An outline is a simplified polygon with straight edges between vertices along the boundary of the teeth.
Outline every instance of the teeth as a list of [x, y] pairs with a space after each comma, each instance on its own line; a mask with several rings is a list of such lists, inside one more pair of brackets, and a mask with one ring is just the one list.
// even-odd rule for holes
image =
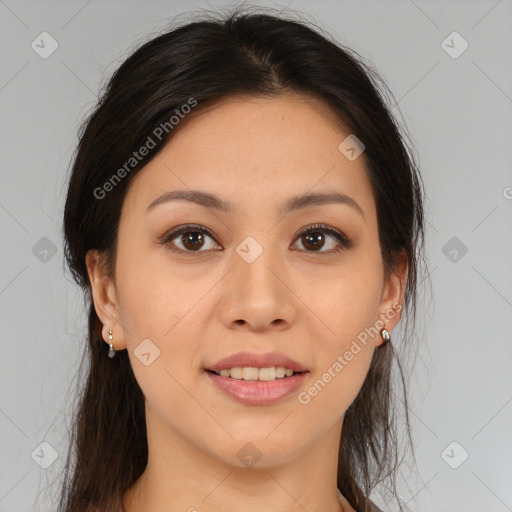
[[293, 370], [282, 367], [269, 367], [265, 368], [243, 367], [232, 367], [234, 368], [220, 370], [217, 374], [223, 377], [230, 377], [239, 380], [249, 380], [272, 381], [278, 378], [290, 377], [294, 374]]
[[230, 377], [231, 377], [238, 380], [243, 378], [243, 372], [241, 367], [236, 367], [229, 370], [231, 374], [227, 376]]
[[242, 376], [243, 380], [257, 380], [259, 377], [259, 368], [245, 367], [242, 370]]
[[276, 379], [276, 370], [275, 366], [270, 368], [263, 368], [259, 369], [258, 374], [258, 379], [262, 381], [272, 381]]

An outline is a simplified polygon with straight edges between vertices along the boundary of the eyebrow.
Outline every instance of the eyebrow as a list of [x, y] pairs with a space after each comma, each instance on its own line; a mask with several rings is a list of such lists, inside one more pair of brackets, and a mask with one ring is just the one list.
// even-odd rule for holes
[[[146, 211], [147, 214], [157, 206], [172, 201], [186, 201], [227, 213], [234, 213], [235, 209], [232, 203], [228, 202], [213, 194], [197, 190], [175, 190], [167, 192], [160, 196], [150, 203]], [[344, 204], [349, 206], [356, 210], [364, 219], [364, 212], [358, 203], [352, 198], [345, 194], [337, 192], [329, 193], [311, 193], [293, 197], [286, 201], [281, 207], [279, 211], [281, 216], [290, 212], [309, 207], [330, 204]]]

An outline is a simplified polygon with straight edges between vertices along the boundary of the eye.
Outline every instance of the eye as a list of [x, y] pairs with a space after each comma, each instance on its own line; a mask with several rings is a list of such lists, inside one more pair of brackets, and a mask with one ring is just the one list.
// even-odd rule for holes
[[[306, 251], [309, 252], [315, 252], [333, 254], [338, 253], [353, 246], [351, 240], [341, 232], [328, 226], [321, 224], [317, 224], [306, 229], [300, 232], [298, 235], [299, 240], [304, 240], [302, 245], [313, 250]], [[325, 234], [333, 239], [337, 240], [338, 243], [333, 246], [336, 248], [326, 251], [321, 251], [324, 247], [326, 237]]]
[[[213, 234], [209, 229], [199, 225], [187, 225], [173, 230], [165, 236], [161, 243], [167, 244], [172, 251], [183, 253], [204, 252], [206, 251], [198, 251], [204, 246], [206, 237], [214, 240]], [[174, 243], [181, 244], [181, 247], [173, 246]], [[207, 249], [211, 249], [213, 247], [207, 247]]]
[[[301, 241], [307, 252], [327, 253], [330, 254], [338, 253], [353, 246], [351, 240], [338, 230], [322, 224], [317, 224], [301, 231], [296, 238]], [[173, 252], [184, 253], [205, 252], [216, 247], [215, 243], [211, 243], [209, 248], [207, 242], [209, 238], [213, 242], [215, 242], [215, 238], [213, 232], [204, 226], [196, 225], [187, 225], [174, 229], [165, 235], [162, 243], [167, 245]], [[338, 242], [334, 244], [334, 249], [322, 251], [325, 244], [326, 236]], [[204, 248], [205, 246], [207, 250], [200, 250]]]

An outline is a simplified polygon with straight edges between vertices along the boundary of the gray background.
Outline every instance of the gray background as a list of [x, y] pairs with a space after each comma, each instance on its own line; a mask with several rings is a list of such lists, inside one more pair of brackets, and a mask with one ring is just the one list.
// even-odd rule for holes
[[[401, 493], [412, 511], [512, 512], [512, 177], [511, 165], [512, 105], [512, 1], [294, 1], [289, 7], [312, 20], [373, 63], [394, 94], [418, 154], [428, 196], [428, 264], [433, 287], [433, 298], [421, 305], [426, 340], [420, 350], [411, 381], [411, 414], [417, 449], [417, 473], [410, 473], [405, 465], [400, 480]], [[76, 378], [86, 327], [82, 296], [63, 266], [61, 222], [69, 164], [79, 122], [95, 102], [99, 86], [130, 51], [151, 32], [162, 29], [175, 15], [195, 9], [232, 5], [224, 2], [198, 2], [30, 1], [0, 0], [0, 56], [1, 162], [0, 215], [1, 237], [0, 299], [1, 378], [0, 399], [1, 460], [0, 469], [0, 512], [49, 510], [47, 486], [58, 477], [65, 457], [67, 412], [66, 394]], [[58, 49], [45, 60], [30, 45], [45, 30], [58, 42]], [[460, 56], [452, 58], [441, 43], [455, 30], [470, 44]], [[452, 52], [462, 48], [460, 39], [448, 40]], [[279, 9], [288, 3], [260, 3]], [[464, 451], [470, 455], [462, 464]]]

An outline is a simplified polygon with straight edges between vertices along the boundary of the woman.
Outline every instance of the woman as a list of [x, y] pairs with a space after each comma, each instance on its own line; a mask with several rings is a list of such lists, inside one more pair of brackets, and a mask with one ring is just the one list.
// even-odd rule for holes
[[391, 385], [391, 365], [396, 360], [391, 334], [403, 313], [409, 325], [414, 324], [417, 280], [423, 241], [422, 181], [397, 126], [373, 82], [375, 75], [350, 52], [301, 22], [268, 15], [242, 13], [238, 8], [229, 17], [192, 22], [154, 38], [135, 51], [116, 71], [80, 133], [65, 206], [64, 223], [67, 263], [88, 296], [89, 326], [86, 381], [78, 406], [59, 511], [218, 511], [379, 511], [368, 496], [377, 483], [388, 477], [396, 496], [397, 444]]

